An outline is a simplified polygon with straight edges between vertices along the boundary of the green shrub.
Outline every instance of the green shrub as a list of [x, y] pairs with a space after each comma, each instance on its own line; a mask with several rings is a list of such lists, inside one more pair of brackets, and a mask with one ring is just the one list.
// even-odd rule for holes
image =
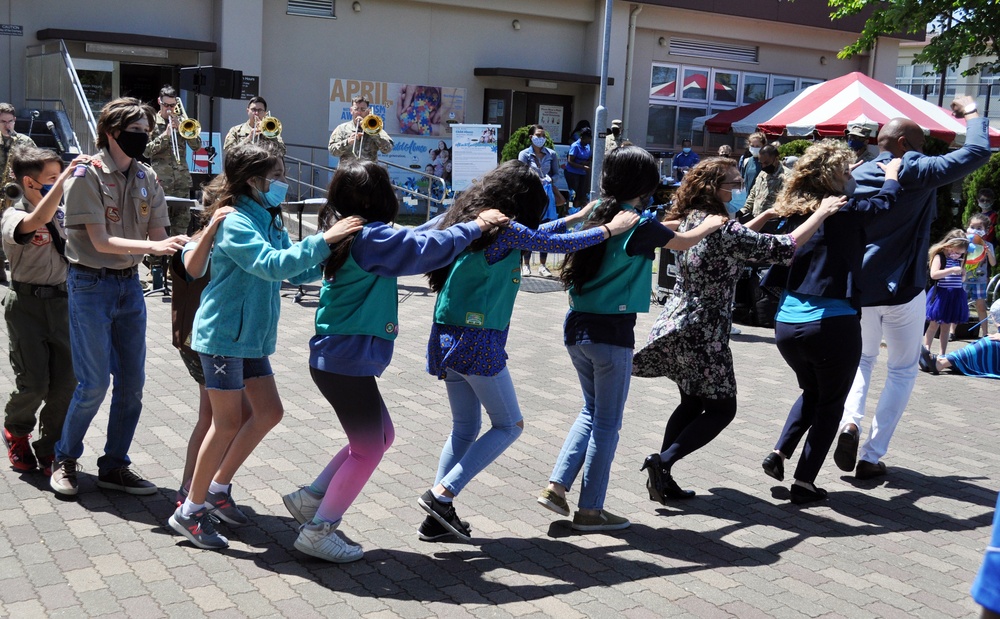
[[[986, 165], [966, 177], [963, 182], [962, 193], [962, 199], [964, 207], [963, 222], [967, 222], [972, 215], [980, 212], [977, 202], [977, 195], [980, 188], [989, 188], [1000, 193], [1000, 153], [994, 153]], [[998, 205], [994, 205], [995, 210]]]
[[[502, 150], [500, 162], [502, 163], [511, 160], [516, 160], [521, 151], [531, 146], [530, 133], [531, 125], [517, 129], [511, 136], [509, 140]], [[546, 147], [554, 149], [554, 145], [547, 131], [546, 134]]]
[[813, 140], [799, 139], [781, 145], [778, 149], [780, 158], [791, 156], [801, 156], [809, 146], [815, 143]]

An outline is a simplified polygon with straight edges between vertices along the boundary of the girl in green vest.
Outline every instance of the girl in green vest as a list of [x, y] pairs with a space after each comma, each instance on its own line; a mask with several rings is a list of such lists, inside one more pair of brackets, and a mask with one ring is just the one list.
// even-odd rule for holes
[[[512, 219], [510, 225], [485, 235], [449, 266], [429, 274], [430, 286], [438, 295], [428, 349], [428, 371], [445, 381], [453, 418], [453, 428], [443, 448], [434, 485], [418, 499], [418, 503], [439, 526], [427, 521], [420, 528], [421, 539], [435, 539], [449, 533], [467, 540], [472, 537], [468, 525], [457, 517], [452, 501], [471, 480], [519, 437], [524, 425], [506, 363], [505, 345], [515, 297], [520, 286], [520, 250], [568, 253], [594, 245], [631, 228], [639, 218], [635, 213], [621, 212], [604, 225], [575, 233], [567, 233], [567, 225], [584, 218], [589, 210], [535, 228], [548, 201], [541, 182], [528, 164], [510, 160], [487, 174], [459, 197], [438, 226], [442, 228], [473, 219], [489, 207], [498, 208]], [[493, 426], [479, 437], [484, 406]]]
[[[585, 403], [566, 438], [553, 470], [548, 486], [537, 499], [540, 504], [562, 516], [570, 516], [565, 494], [583, 469], [578, 508], [572, 523], [572, 529], [583, 531], [614, 530], [628, 528], [630, 521], [603, 510], [611, 466], [615, 453], [630, 383], [637, 312], [649, 312], [653, 255], [656, 248], [686, 250], [723, 225], [728, 219], [721, 215], [712, 215], [690, 231], [676, 233], [651, 217], [645, 216], [626, 233], [568, 256], [560, 278], [569, 289], [570, 309], [564, 322], [564, 342], [579, 378]], [[646, 150], [633, 146], [623, 146], [609, 153], [604, 163], [601, 181], [601, 198], [585, 225], [585, 229], [600, 228], [620, 212], [638, 212], [649, 202], [659, 183], [657, 162]]]
[[324, 280], [315, 319], [316, 334], [310, 341], [310, 374], [338, 416], [349, 443], [336, 454], [312, 484], [282, 497], [288, 510], [302, 525], [294, 546], [303, 553], [340, 564], [362, 558], [363, 550], [335, 533], [346, 510], [353, 504], [394, 439], [394, 428], [376, 381], [390, 362], [398, 329], [397, 276], [420, 274], [448, 264], [484, 232], [507, 222], [507, 217], [498, 210], [488, 208], [469, 221], [445, 228], [395, 229], [392, 225], [398, 211], [398, 203], [387, 172], [372, 161], [357, 159], [341, 163], [329, 187], [327, 202], [319, 216], [324, 225], [356, 215], [368, 222], [359, 232], [333, 245], [324, 270]]

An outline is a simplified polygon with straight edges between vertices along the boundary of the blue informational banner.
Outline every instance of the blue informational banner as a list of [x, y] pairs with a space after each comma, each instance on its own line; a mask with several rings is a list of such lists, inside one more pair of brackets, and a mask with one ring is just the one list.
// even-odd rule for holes
[[500, 126], [488, 124], [457, 124], [452, 126], [453, 161], [452, 166], [452, 187], [455, 192], [463, 191], [475, 178], [479, 178], [497, 166], [497, 136]]

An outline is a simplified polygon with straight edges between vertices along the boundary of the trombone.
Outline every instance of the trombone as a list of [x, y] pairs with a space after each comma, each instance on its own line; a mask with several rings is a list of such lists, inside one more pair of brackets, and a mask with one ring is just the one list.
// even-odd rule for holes
[[180, 118], [179, 124], [176, 132], [171, 128], [171, 142], [174, 156], [177, 163], [181, 162], [181, 145], [178, 141], [178, 133], [182, 139], [187, 140], [198, 138], [200, 136], [201, 126], [197, 120], [188, 118], [179, 98], [174, 107], [171, 120], [171, 124], [174, 117]]
[[360, 139], [356, 139], [352, 147], [352, 153], [355, 157], [360, 158], [363, 151], [363, 145], [366, 135], [373, 137], [378, 135], [381, 131], [383, 127], [383, 120], [373, 112], [359, 120], [356, 126], [358, 131], [361, 135]]
[[268, 111], [265, 116], [257, 124], [256, 132], [253, 137], [253, 142], [256, 144], [260, 136], [269, 139], [275, 139], [281, 134], [282, 128], [281, 122]]

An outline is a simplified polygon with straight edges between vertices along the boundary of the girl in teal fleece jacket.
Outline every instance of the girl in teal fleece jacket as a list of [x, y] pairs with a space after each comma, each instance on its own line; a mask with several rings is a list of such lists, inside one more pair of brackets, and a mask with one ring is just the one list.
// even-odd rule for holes
[[[248, 519], [231, 500], [231, 478], [260, 441], [282, 419], [282, 407], [267, 357], [275, 351], [281, 281], [304, 282], [320, 277], [320, 263], [330, 255], [329, 245], [360, 229], [362, 222], [359, 218], [342, 219], [326, 230], [292, 245], [281, 223], [280, 210], [286, 191], [283, 162], [276, 154], [257, 145], [242, 145], [228, 151], [224, 164], [225, 186], [214, 207], [235, 206], [235, 212], [228, 215], [217, 233], [211, 261], [211, 280], [202, 295], [202, 302], [194, 318], [192, 348], [200, 354], [213, 414], [212, 424], [199, 452], [188, 497], [169, 519], [170, 526], [200, 548], [218, 549], [228, 546], [228, 540], [214, 530], [208, 511], [230, 524], [246, 524]], [[246, 423], [242, 423], [242, 400], [245, 393], [254, 413]]]

